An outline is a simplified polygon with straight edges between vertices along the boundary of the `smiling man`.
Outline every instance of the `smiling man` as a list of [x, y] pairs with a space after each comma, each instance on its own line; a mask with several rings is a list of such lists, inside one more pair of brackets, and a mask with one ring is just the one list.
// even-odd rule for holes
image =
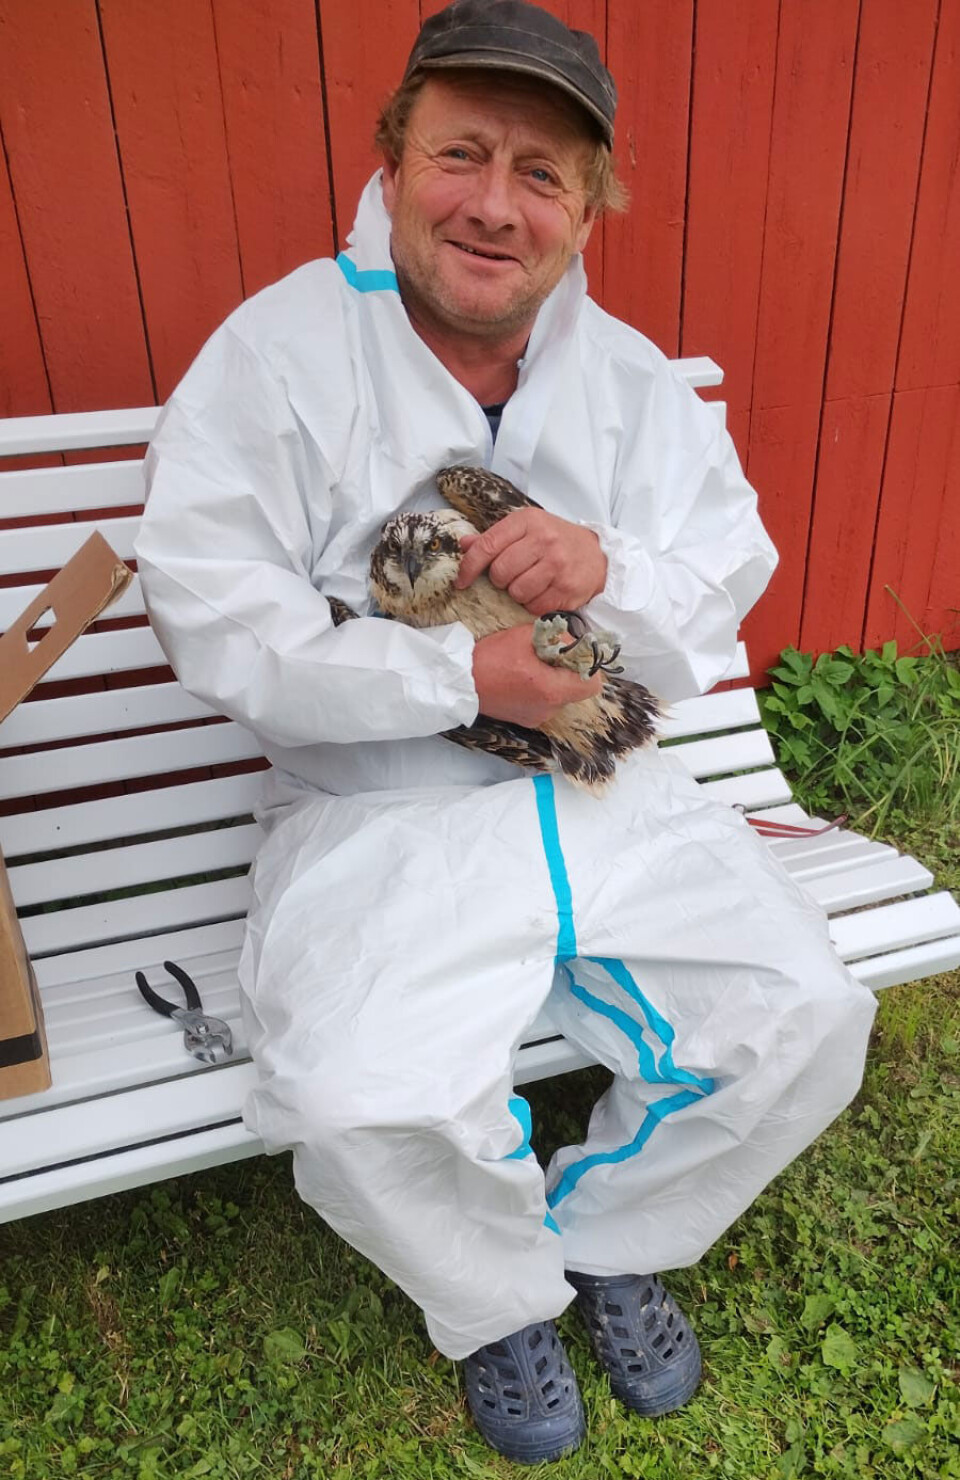
[[[346, 252], [305, 266], [242, 306], [211, 339], [167, 406], [149, 456], [149, 497], [137, 551], [149, 613], [184, 686], [257, 733], [271, 762], [240, 973], [247, 1033], [260, 1078], [244, 1115], [270, 1151], [292, 1147], [299, 1194], [421, 1306], [435, 1346], [462, 1363], [469, 1409], [488, 1444], [517, 1461], [553, 1460], [583, 1440], [583, 1405], [553, 1321], [575, 1298], [615, 1395], [641, 1415], [667, 1414], [694, 1394], [702, 1367], [694, 1332], [654, 1271], [690, 1265], [851, 1098], [859, 1083], [874, 1001], [835, 958], [824, 921], [738, 814], [707, 797], [668, 751], [636, 751], [601, 800], [442, 738], [481, 714], [535, 727], [590, 690], [579, 677], [540, 662], [524, 625], [476, 641], [462, 624], [417, 630], [377, 617], [366, 590], [370, 555], [385, 519], [440, 503], [434, 474], [451, 463], [484, 466], [511, 479], [539, 503], [462, 542], [461, 587], [485, 571], [534, 617], [563, 607], [618, 633], [625, 670], [668, 702], [707, 690], [731, 664], [739, 621], [764, 588], [776, 559], [728, 436], [651, 343], [589, 300], [580, 254], [601, 211], [622, 203], [611, 160], [616, 93], [593, 40], [523, 0], [460, 0], [426, 22], [377, 132], [384, 165], [365, 187]], [[553, 1026], [612, 1072], [581, 1145], [560, 1149], [544, 1172], [531, 1150], [528, 1108], [513, 1086], [516, 1053], [544, 1009]], [[364, 614], [337, 627], [337, 600]]]

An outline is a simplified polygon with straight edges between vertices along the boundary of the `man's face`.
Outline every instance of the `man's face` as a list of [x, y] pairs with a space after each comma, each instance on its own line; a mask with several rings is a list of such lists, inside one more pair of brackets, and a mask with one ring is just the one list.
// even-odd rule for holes
[[548, 89], [527, 86], [500, 75], [490, 77], [428, 78], [414, 104], [400, 161], [385, 160], [383, 194], [392, 221], [391, 248], [407, 307], [414, 319], [434, 327], [475, 337], [501, 338], [531, 326], [539, 307], [562, 276], [572, 256], [584, 248], [596, 214], [586, 202], [583, 180], [593, 144], [577, 118], [576, 106]]

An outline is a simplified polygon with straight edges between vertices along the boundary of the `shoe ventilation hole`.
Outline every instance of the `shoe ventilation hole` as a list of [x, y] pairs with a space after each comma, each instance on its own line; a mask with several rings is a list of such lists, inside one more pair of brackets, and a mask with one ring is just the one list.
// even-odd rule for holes
[[656, 1312], [651, 1312], [644, 1318], [643, 1323], [644, 1330], [649, 1332], [651, 1330], [656, 1326], [657, 1322]]
[[637, 1350], [625, 1347], [621, 1349], [620, 1355], [625, 1358], [632, 1357], [634, 1358], [638, 1356]]
[[495, 1409], [497, 1405], [492, 1399], [488, 1398], [483, 1398], [483, 1406], [490, 1409]]
[[535, 1330], [528, 1340], [528, 1347], [531, 1351], [536, 1349], [543, 1342], [543, 1333], [539, 1330]]
[[546, 1405], [548, 1409], [554, 1409], [560, 1402], [560, 1398], [558, 1397], [549, 1401]]
[[508, 1406], [507, 1411], [511, 1416], [522, 1416], [523, 1411], [520, 1407]]
[[548, 1379], [548, 1381], [542, 1385], [541, 1390], [543, 1394], [547, 1394], [553, 1390], [555, 1386], [555, 1383], [553, 1379]]
[[622, 1307], [618, 1304], [607, 1303], [605, 1306], [605, 1313], [612, 1316], [622, 1316], [623, 1312]]
[[658, 1350], [662, 1345], [666, 1338], [664, 1333], [660, 1332], [653, 1341], [652, 1344], [654, 1350]]
[[678, 1346], [684, 1338], [684, 1333], [682, 1328], [675, 1333], [675, 1340]]
[[545, 1355], [535, 1363], [535, 1372], [538, 1377], [548, 1365], [548, 1359]]
[[508, 1399], [518, 1401], [521, 1399], [522, 1395], [517, 1389], [513, 1388], [509, 1389], [504, 1389], [504, 1397]]
[[645, 1370], [643, 1362], [636, 1362], [634, 1363], [628, 1363], [626, 1370], [630, 1373], [641, 1373]]
[[630, 1334], [628, 1328], [624, 1326], [614, 1326], [612, 1330], [613, 1335], [619, 1339], [628, 1339]]
[[492, 1356], [501, 1357], [507, 1354], [505, 1346], [501, 1343], [488, 1345], [488, 1351]]

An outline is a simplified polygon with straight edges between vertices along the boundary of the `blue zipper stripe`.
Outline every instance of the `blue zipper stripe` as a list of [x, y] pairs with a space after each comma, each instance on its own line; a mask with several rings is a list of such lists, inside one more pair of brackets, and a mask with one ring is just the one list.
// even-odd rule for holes
[[[575, 1188], [582, 1176], [596, 1166], [621, 1163], [640, 1153], [657, 1126], [670, 1116], [713, 1092], [714, 1082], [677, 1067], [673, 1060], [674, 1029], [644, 995], [622, 960], [603, 957], [586, 958], [606, 970], [614, 982], [641, 1008], [648, 1030], [656, 1034], [664, 1048], [657, 1063], [639, 1022], [623, 1010], [595, 996], [576, 980], [567, 962], [578, 956], [571, 887], [560, 842], [553, 777], [545, 774], [533, 777], [541, 835], [558, 914], [557, 964], [563, 966], [571, 992], [581, 1003], [610, 1020], [624, 1033], [637, 1050], [640, 1073], [645, 1082], [657, 1084], [682, 1084], [690, 1086], [649, 1105], [635, 1137], [626, 1145], [612, 1151], [592, 1154], [567, 1167], [553, 1190], [547, 1196], [548, 1208], [553, 1209]], [[561, 1232], [549, 1212], [545, 1220], [546, 1226]], [[513, 1156], [526, 1153], [523, 1146]]]
[[548, 1207], [552, 1209], [573, 1190], [583, 1175], [596, 1166], [620, 1163], [639, 1153], [650, 1137], [657, 1125], [669, 1115], [703, 1098], [701, 1094], [691, 1090], [684, 1090], [670, 1097], [656, 1102], [649, 1107], [638, 1132], [630, 1143], [613, 1151], [592, 1154], [567, 1167], [553, 1190], [547, 1194]]
[[557, 961], [562, 962], [577, 956], [577, 944], [573, 915], [572, 892], [560, 842], [553, 777], [543, 773], [533, 777], [541, 835], [556, 903], [558, 916]]
[[508, 1103], [508, 1109], [517, 1121], [520, 1127], [523, 1138], [521, 1144], [512, 1152], [503, 1159], [521, 1159], [533, 1154], [533, 1149], [531, 1144], [532, 1128], [532, 1113], [528, 1102], [520, 1096], [512, 1096]]
[[[649, 1027], [657, 1034], [665, 1046], [658, 1065], [659, 1074], [655, 1077], [662, 1082], [683, 1083], [699, 1088], [704, 1094], [711, 1094], [715, 1087], [713, 1079], [700, 1077], [675, 1065], [673, 1060], [672, 1047], [675, 1040], [675, 1031], [644, 995], [623, 961], [614, 958], [590, 957], [590, 961], [603, 967], [631, 999], [637, 1002], [643, 1012]], [[644, 1074], [644, 1078], [652, 1080], [652, 1076]]]
[[571, 994], [589, 1008], [613, 1022], [630, 1039], [637, 1051], [641, 1076], [649, 1083], [673, 1083], [658, 1070], [651, 1048], [644, 1039], [642, 1028], [629, 1014], [595, 996], [575, 978], [569, 966], [564, 965], [563, 969], [567, 977]]
[[362, 293], [387, 290], [399, 292], [398, 280], [393, 270], [359, 270], [353, 261], [345, 252], [341, 252], [336, 259], [337, 264], [350, 286]]

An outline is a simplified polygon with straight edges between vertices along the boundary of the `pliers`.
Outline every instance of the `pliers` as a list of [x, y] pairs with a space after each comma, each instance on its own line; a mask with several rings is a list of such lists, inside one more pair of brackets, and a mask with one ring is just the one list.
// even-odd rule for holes
[[172, 961], [164, 961], [163, 967], [183, 989], [187, 1005], [185, 1009], [165, 999], [150, 987], [143, 972], [136, 972], [136, 982], [141, 994], [149, 1005], [159, 1014], [170, 1017], [184, 1029], [184, 1047], [201, 1062], [212, 1065], [224, 1062], [232, 1056], [233, 1049], [231, 1028], [224, 1020], [204, 1014], [199, 992], [194, 982], [185, 970]]

